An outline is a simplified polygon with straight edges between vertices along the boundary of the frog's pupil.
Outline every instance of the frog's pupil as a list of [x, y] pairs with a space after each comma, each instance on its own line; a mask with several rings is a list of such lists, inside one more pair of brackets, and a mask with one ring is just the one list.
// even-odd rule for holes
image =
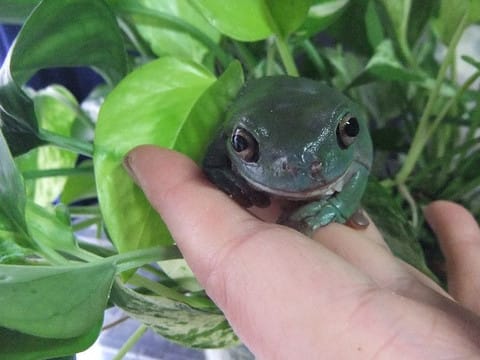
[[244, 137], [240, 135], [233, 135], [232, 139], [232, 143], [233, 147], [236, 152], [241, 152], [247, 149], [249, 145], [248, 140]]
[[360, 129], [359, 128], [358, 120], [356, 118], [352, 117], [345, 123], [344, 130], [346, 135], [350, 137], [354, 137], [358, 135]]

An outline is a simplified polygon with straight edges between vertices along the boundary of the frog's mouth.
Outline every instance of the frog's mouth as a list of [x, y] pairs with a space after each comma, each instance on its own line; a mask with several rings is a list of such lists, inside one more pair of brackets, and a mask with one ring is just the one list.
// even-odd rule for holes
[[342, 192], [344, 185], [350, 180], [352, 173], [351, 167], [337, 178], [328, 183], [321, 186], [299, 191], [292, 191], [281, 189], [276, 189], [254, 181], [245, 177], [245, 180], [254, 188], [260, 191], [285, 199], [299, 201], [320, 198], [327, 198], [338, 192]]

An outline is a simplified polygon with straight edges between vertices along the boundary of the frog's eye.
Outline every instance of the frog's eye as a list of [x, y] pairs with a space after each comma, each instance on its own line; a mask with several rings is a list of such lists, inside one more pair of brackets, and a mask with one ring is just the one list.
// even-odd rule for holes
[[360, 128], [357, 118], [351, 115], [345, 115], [339, 123], [336, 130], [338, 142], [342, 148], [346, 148], [352, 144], [355, 140], [356, 136], [359, 134]]
[[254, 137], [250, 133], [244, 129], [239, 127], [235, 129], [231, 138], [231, 142], [233, 150], [238, 154], [240, 158], [247, 162], [256, 162], [258, 159], [258, 144]]

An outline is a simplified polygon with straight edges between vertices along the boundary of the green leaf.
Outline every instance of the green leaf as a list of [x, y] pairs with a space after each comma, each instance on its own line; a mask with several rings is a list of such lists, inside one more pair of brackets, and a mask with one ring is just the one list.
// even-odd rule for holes
[[[213, 76], [201, 67], [192, 63], [166, 57], [155, 61], [137, 70], [127, 77], [109, 96], [102, 107], [97, 127], [94, 162], [100, 203], [105, 222], [112, 240], [120, 253], [161, 244], [166, 246], [172, 242], [169, 232], [158, 215], [151, 207], [141, 191], [133, 182], [123, 169], [123, 158], [129, 150], [140, 144], [154, 144], [183, 152], [197, 161], [201, 158], [229, 103], [236, 95], [243, 81], [241, 66], [235, 61], [216, 82]], [[134, 120], [125, 116], [125, 114], [135, 114]], [[152, 90], [142, 91], [146, 88]]]
[[367, 9], [365, 15], [365, 22], [367, 35], [370, 45], [374, 48], [378, 47], [380, 43], [384, 40], [385, 36], [383, 26], [376, 7], [375, 0], [371, 0], [368, 2]]
[[264, 0], [275, 23], [274, 33], [283, 37], [286, 37], [300, 27], [306, 19], [312, 0]]
[[40, 0], [3, 0], [0, 4], [0, 23], [22, 24], [34, 8], [36, 6], [40, 3]]
[[61, 221], [57, 218], [55, 212], [51, 211], [47, 208], [38, 205], [30, 201], [26, 205], [26, 216], [29, 232], [36, 242], [40, 243], [49, 248], [67, 252], [76, 250], [77, 246], [72, 229], [69, 224]]
[[228, 6], [225, 6], [225, 2], [221, 0], [196, 0], [198, 1], [189, 0], [190, 4], [197, 7], [207, 20], [218, 30], [222, 33], [234, 39], [242, 41], [255, 41], [267, 38], [273, 33], [274, 25], [268, 10], [263, 0], [253, 0], [231, 1]]
[[297, 32], [301, 37], [310, 37], [325, 29], [336, 20], [339, 18], [348, 5], [350, 0], [314, 0], [308, 11], [307, 17]]
[[480, 71], [480, 61], [476, 60], [469, 56], [465, 55], [461, 57], [464, 61], [473, 66], [479, 71]]
[[10, 154], [8, 147], [1, 131], [0, 132], [0, 221], [3, 229], [13, 231], [20, 234], [21, 245], [26, 246], [30, 245], [26, 241], [29, 239], [25, 216], [26, 196], [22, 178]]
[[111, 263], [105, 262], [78, 265], [47, 267], [38, 266], [0, 265], [0, 326], [30, 335], [54, 339], [67, 339], [81, 336], [87, 333], [103, 318], [103, 314], [115, 273], [115, 266]]
[[215, 312], [210, 313], [204, 310], [197, 310], [183, 303], [171, 300], [163, 297], [139, 294], [132, 290], [118, 284], [115, 284], [112, 290], [112, 299], [115, 304], [121, 308], [128, 314], [149, 326], [155, 331], [161, 335], [173, 341], [189, 347], [200, 348], [219, 348], [232, 346], [238, 343], [238, 339], [233, 332], [224, 316]]
[[200, 97], [191, 110], [186, 121], [182, 126], [178, 134], [174, 147], [174, 149], [187, 155], [198, 163], [202, 160], [207, 147], [221, 125], [225, 117], [225, 113], [233, 100], [237, 95], [244, 82], [242, 67], [239, 62], [233, 62], [214, 84], [209, 87]]
[[110, 93], [102, 107], [99, 117], [96, 132], [94, 161], [99, 200], [106, 225], [112, 239], [119, 252], [150, 247], [161, 244], [166, 245], [172, 242], [169, 233], [157, 214], [151, 207], [143, 194], [126, 173], [122, 165], [124, 156], [134, 147], [143, 144], [154, 144], [165, 147], [174, 148], [179, 130], [183, 125], [193, 105], [208, 86], [216, 79], [200, 65], [168, 57], [164, 57], [150, 63], [134, 71], [128, 76]]
[[445, 0], [441, 0], [437, 17], [433, 22], [433, 27], [438, 37], [444, 44], [448, 45], [452, 39], [462, 18], [466, 13], [468, 15], [467, 25], [480, 21], [480, 3], [476, 0], [457, 0], [453, 6], [451, 1]]
[[[377, 3], [382, 6], [390, 21], [391, 26], [395, 35], [397, 42], [402, 50], [404, 56], [409, 57], [411, 56], [408, 41], [408, 30], [410, 13], [412, 5], [412, 0], [398, 0], [394, 1], [388, 0], [377, 0]], [[411, 60], [408, 57], [407, 60]]]
[[374, 55], [367, 64], [363, 72], [358, 75], [349, 86], [357, 86], [371, 81], [374, 79], [379, 79], [389, 81], [400, 81], [405, 82], [416, 81], [420, 81], [424, 79], [424, 77], [416, 72], [415, 72], [404, 67], [396, 57], [391, 40], [387, 39], [379, 44], [375, 51]]
[[50, 359], [61, 356], [65, 356], [83, 351], [90, 347], [96, 340], [101, 330], [102, 325], [102, 321], [99, 322], [93, 326], [85, 333], [77, 337], [65, 339], [53, 339], [34, 336], [14, 331], [0, 327], [0, 357], [10, 360], [27, 360]]
[[[35, 111], [41, 127], [52, 132], [66, 136], [70, 136], [72, 126], [76, 117], [76, 112], [69, 103], [77, 104], [74, 98], [64, 87], [54, 85], [36, 93], [33, 98], [35, 106]], [[16, 158], [16, 162], [22, 172], [38, 170], [65, 168], [74, 167], [77, 157], [78, 156], [70, 151], [64, 150], [54, 146], [42, 146]], [[67, 179], [66, 177], [58, 176], [26, 181], [26, 185], [30, 196], [35, 202], [41, 205], [48, 205], [58, 198]]]
[[370, 178], [365, 194], [363, 197], [362, 204], [375, 224], [379, 229], [393, 254], [435, 280], [436, 278], [427, 266], [425, 260], [422, 248], [414, 230], [410, 224], [399, 204], [395, 200], [395, 199], [379, 182], [372, 178]]
[[[119, 0], [115, 5], [125, 10], [126, 14], [131, 13], [139, 32], [150, 45], [154, 53], [159, 56], [168, 55], [172, 55], [202, 63], [201, 62], [209, 49], [204, 45], [190, 35], [175, 28], [158, 18], [154, 22], [155, 14], [164, 14], [178, 19], [178, 21], [184, 21], [209, 38], [213, 42], [218, 43], [220, 39], [220, 35], [218, 31], [207, 22], [189, 2], [176, 0], [165, 1], [143, 0], [139, 1], [125, 0]], [[128, 11], [132, 9], [141, 9], [146, 13], [150, 12], [151, 17], [143, 16], [134, 11]]]
[[300, 0], [296, 1], [286, 0], [246, 0], [231, 2], [226, 7], [224, 1], [220, 0], [202, 0], [194, 1], [190, 0], [190, 4], [198, 8], [208, 21], [222, 33], [234, 39], [242, 41], [255, 41], [264, 39], [273, 34], [284, 37], [299, 27], [305, 19], [312, 0]]
[[124, 76], [127, 70], [126, 56], [121, 35], [114, 16], [103, 1], [95, 0], [66, 0], [61, 2], [54, 0], [43, 0], [27, 20], [10, 50], [0, 70], [0, 105], [2, 120], [2, 129], [14, 155], [23, 153], [41, 143], [37, 136], [38, 130], [38, 123], [35, 115], [33, 102], [21, 88], [30, 77], [40, 69], [45, 68], [65, 66], [91, 66], [104, 76], [109, 83], [115, 84]]
[[[81, 174], [70, 175], [65, 185], [61, 194], [60, 201], [65, 204], [69, 204], [74, 202], [88, 199], [92, 199], [97, 197], [97, 192], [94, 174], [92, 170]], [[93, 162], [89, 160], [87, 161], [83, 161], [79, 166], [79, 168], [86, 168], [93, 167]]]
[[31, 251], [28, 250], [17, 245], [17, 236], [14, 232], [6, 231], [0, 229], [0, 264], [24, 264], [26, 256], [31, 254]]

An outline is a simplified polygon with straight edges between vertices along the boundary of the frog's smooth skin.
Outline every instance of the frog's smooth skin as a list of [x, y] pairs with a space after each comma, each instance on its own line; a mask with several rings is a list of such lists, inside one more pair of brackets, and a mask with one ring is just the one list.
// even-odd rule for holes
[[319, 227], [334, 221], [341, 223], [349, 222], [363, 227], [368, 225], [368, 220], [358, 211], [361, 198], [364, 192], [372, 162], [372, 144], [366, 123], [355, 104], [338, 91], [316, 81], [286, 76], [273, 76], [250, 81], [243, 88], [227, 113], [227, 117], [218, 135], [208, 148], [203, 164], [204, 171], [210, 180], [244, 207], [256, 206], [265, 207], [270, 204], [270, 199], [274, 197], [293, 201], [294, 209], [280, 217], [280, 222], [310, 234]]

